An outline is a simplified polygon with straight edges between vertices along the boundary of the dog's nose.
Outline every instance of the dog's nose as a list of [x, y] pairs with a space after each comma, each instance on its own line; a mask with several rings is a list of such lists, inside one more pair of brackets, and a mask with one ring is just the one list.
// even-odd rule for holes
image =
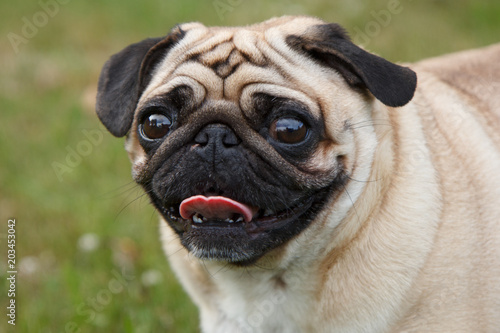
[[220, 152], [232, 147], [239, 145], [241, 141], [234, 132], [231, 128], [226, 125], [222, 124], [209, 124], [202, 129], [196, 136], [194, 140], [197, 145], [199, 152], [203, 152], [206, 154], [213, 154], [218, 151]]

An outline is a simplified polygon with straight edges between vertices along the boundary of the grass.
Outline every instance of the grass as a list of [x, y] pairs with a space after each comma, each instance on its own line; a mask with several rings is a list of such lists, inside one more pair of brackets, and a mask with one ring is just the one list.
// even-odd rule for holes
[[[131, 183], [130, 166], [123, 148], [123, 140], [114, 138], [103, 129], [94, 114], [93, 105], [97, 80], [101, 66], [109, 56], [129, 44], [150, 36], [165, 35], [174, 24], [187, 21], [201, 21], [209, 25], [243, 25], [284, 14], [303, 14], [319, 16], [328, 21], [342, 23], [355, 38], [358, 31], [365, 31], [380, 10], [387, 10], [390, 1], [372, 1], [369, 6], [358, 0], [324, 1], [242, 1], [232, 8], [227, 0], [207, 1], [155, 1], [107, 0], [96, 3], [74, 0], [57, 6], [57, 11], [14, 51], [8, 37], [10, 32], [22, 36], [25, 21], [42, 20], [43, 6], [38, 2], [1, 2], [0, 9], [2, 16], [0, 51], [1, 66], [0, 85], [0, 102], [2, 129], [0, 133], [0, 236], [1, 242], [0, 279], [1, 309], [0, 331], [41, 332], [197, 332], [198, 313], [169, 268], [158, 239], [156, 215], [139, 189]], [[441, 0], [423, 1], [399, 0], [400, 13], [391, 15], [390, 22], [369, 39], [367, 48], [393, 61], [411, 61], [448, 52], [499, 42], [500, 20], [500, 2], [490, 1]], [[17, 319], [15, 328], [8, 324], [4, 312], [7, 305], [6, 257], [7, 221], [16, 217], [17, 284], [16, 297]], [[57, 175], [53, 164], [67, 165], [73, 149], [86, 152], [64, 174]], [[115, 284], [123, 266], [128, 269], [121, 289]], [[102, 138], [91, 144], [84, 132], [102, 133]], [[92, 246], [78, 245], [83, 239], [98, 241]], [[98, 306], [92, 305], [93, 299], [100, 299]], [[54, 4], [55, 0], [40, 1]], [[148, 275], [156, 278], [148, 282]]]

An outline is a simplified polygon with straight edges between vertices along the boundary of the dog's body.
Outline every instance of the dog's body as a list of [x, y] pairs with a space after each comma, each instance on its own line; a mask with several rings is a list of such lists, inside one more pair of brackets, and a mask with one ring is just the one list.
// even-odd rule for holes
[[[200, 310], [203, 332], [498, 332], [500, 322], [500, 45], [424, 61], [410, 66], [418, 75], [418, 88], [410, 70], [387, 63], [346, 43], [338, 29], [315, 19], [285, 17], [242, 29], [206, 28], [198, 24], [183, 25], [164, 40], [148, 40], [125, 51], [110, 60], [101, 74], [97, 110], [101, 119], [114, 135], [121, 136], [128, 132], [127, 148], [134, 166], [134, 178], [145, 187], [162, 216], [161, 231], [167, 255], [180, 280]], [[153, 99], [156, 111], [159, 96], [175, 106], [176, 112], [162, 110], [169, 132], [162, 136], [161, 125], [143, 135], [152, 111], [144, 112]], [[263, 117], [258, 106], [277, 110], [270, 126], [252, 122]], [[209, 211], [208, 197], [221, 195], [212, 218], [200, 220]], [[264, 216], [252, 207], [264, 209], [266, 200], [272, 203], [274, 215]], [[118, 68], [137, 68], [131, 79], [120, 74]], [[245, 214], [245, 222], [237, 223], [223, 214]], [[283, 126], [296, 137], [274, 131], [275, 126]], [[234, 189], [229, 183], [235, 176], [243, 177]], [[139, 80], [127, 88], [116, 82]], [[197, 209], [198, 194], [207, 196]], [[213, 143], [211, 153], [199, 149]], [[136, 99], [127, 100], [127, 94], [137, 93]], [[296, 130], [308, 125], [306, 135]], [[258, 94], [272, 95], [271, 102]], [[292, 202], [280, 207], [282, 199]], [[180, 214], [171, 204], [180, 205]], [[210, 142], [216, 135], [220, 143]]]

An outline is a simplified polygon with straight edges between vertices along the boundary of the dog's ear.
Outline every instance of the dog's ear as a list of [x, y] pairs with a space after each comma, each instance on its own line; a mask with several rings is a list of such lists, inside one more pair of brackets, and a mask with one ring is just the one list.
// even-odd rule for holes
[[397, 65], [364, 50], [352, 43], [343, 28], [336, 24], [325, 24], [311, 27], [302, 35], [289, 35], [286, 41], [290, 47], [304, 52], [309, 56], [323, 64], [338, 71], [351, 86], [366, 88], [379, 100], [386, 105], [393, 107], [403, 106], [412, 99], [416, 88], [417, 78], [415, 73], [411, 69]]
[[96, 111], [99, 118], [104, 125], [114, 136], [121, 137], [127, 134], [132, 124], [134, 111], [141, 94], [151, 79], [151, 75], [157, 63], [163, 58], [170, 48], [184, 36], [184, 32], [179, 28], [174, 28], [170, 34], [165, 37], [159, 38], [150, 38], [131, 45], [110, 57], [103, 67], [99, 78], [96, 105]]

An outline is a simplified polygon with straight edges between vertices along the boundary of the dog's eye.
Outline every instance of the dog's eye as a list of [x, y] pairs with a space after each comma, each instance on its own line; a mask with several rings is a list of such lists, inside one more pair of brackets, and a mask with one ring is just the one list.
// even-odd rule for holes
[[295, 118], [278, 118], [271, 124], [270, 129], [270, 134], [272, 138], [280, 142], [288, 144], [294, 144], [303, 141], [306, 137], [308, 131], [306, 125], [301, 121]]
[[145, 118], [145, 119], [141, 125], [141, 134], [147, 139], [159, 139], [165, 136], [168, 132], [172, 123], [170, 119], [164, 115], [160, 114], [152, 114]]

